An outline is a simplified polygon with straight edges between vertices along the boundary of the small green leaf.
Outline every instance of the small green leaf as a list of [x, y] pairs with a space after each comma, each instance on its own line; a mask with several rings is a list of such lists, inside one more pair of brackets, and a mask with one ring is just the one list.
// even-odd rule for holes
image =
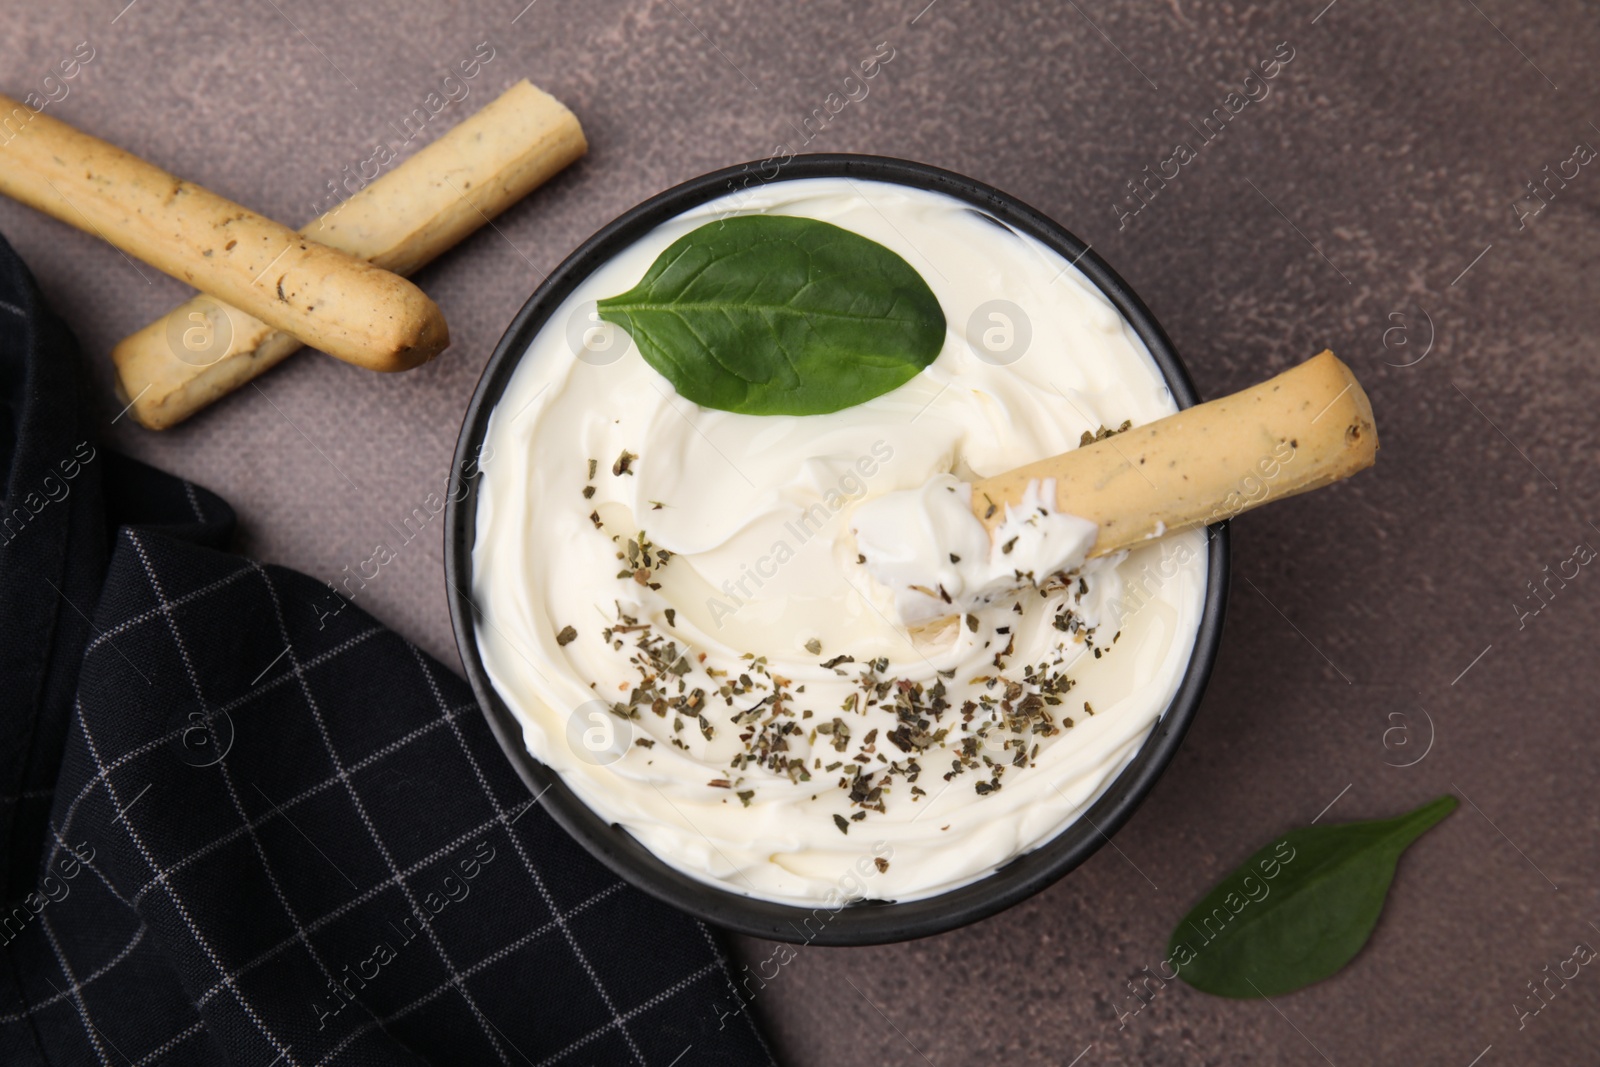
[[1446, 795], [1408, 814], [1393, 819], [1297, 829], [1255, 854], [1204, 897], [1175, 929], [1169, 946], [1171, 964], [1188, 984], [1211, 994], [1240, 998], [1272, 996], [1297, 990], [1334, 974], [1355, 956], [1372, 934], [1401, 854], [1412, 842], [1459, 806], [1455, 797]]
[[921, 276], [900, 256], [876, 242], [829, 223], [799, 217], [750, 215], [705, 224], [668, 246], [633, 290], [598, 302], [599, 317], [630, 332], [644, 359], [686, 398], [702, 406], [755, 415], [827, 413], [860, 404], [904, 384], [935, 359], [944, 343], [946, 322], [940, 304]]

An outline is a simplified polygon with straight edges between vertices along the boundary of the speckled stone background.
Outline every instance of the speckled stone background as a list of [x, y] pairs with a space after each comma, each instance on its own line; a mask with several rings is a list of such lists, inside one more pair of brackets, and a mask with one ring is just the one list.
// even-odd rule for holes
[[[1597, 252], [1600, 166], [1527, 190], [1600, 140], [1596, 9], [1575, 0], [1349, 0], [1240, 4], [928, 0], [775, 4], [746, 0], [510, 0], [473, 4], [65, 0], [10, 8], [0, 47], [0, 90], [22, 96], [84, 40], [96, 53], [51, 112], [292, 225], [306, 221], [324, 183], [358, 161], [480, 41], [495, 49], [466, 102], [439, 118], [439, 129], [524, 75], [574, 108], [592, 141], [590, 157], [419, 276], [449, 317], [455, 346], [429, 367], [383, 378], [307, 352], [182, 428], [156, 436], [120, 419], [106, 431], [117, 446], [216, 489], [240, 511], [243, 551], [329, 578], [358, 561], [445, 478], [464, 405], [495, 340], [546, 271], [592, 231], [645, 196], [711, 168], [772, 153], [881, 41], [895, 53], [864, 99], [837, 113], [807, 148], [905, 156], [970, 174], [1033, 203], [1085, 238], [1140, 291], [1174, 338], [1204, 395], [1234, 391], [1330, 345], [1356, 369], [1374, 400], [1384, 446], [1378, 468], [1349, 484], [1254, 513], [1235, 524], [1235, 573], [1225, 643], [1208, 696], [1179, 757], [1134, 820], [1085, 866], [1037, 898], [972, 928], [898, 947], [801, 950], [757, 1000], [788, 1064], [1589, 1064], [1600, 1058], [1600, 971], [1590, 966], [1544, 1001], [1528, 988], [1582, 944], [1600, 945], [1595, 642], [1600, 585], [1592, 564], [1538, 601], [1527, 586], [1600, 538]], [[1141, 1002], [1124, 984], [1162, 960], [1168, 931], [1211, 882], [1278, 831], [1313, 820], [1389, 815], [1449, 790], [1463, 807], [1407, 853], [1373, 942], [1340, 976], [1272, 1003], [1223, 1001], [1172, 983]], [[106, 356], [113, 342], [181, 299], [183, 287], [83, 234], [4, 201], [0, 223], [94, 360], [106, 421], [118, 413]], [[366, 607], [434, 654], [454, 663], [437, 531], [408, 545], [363, 594]], [[1279, 44], [1293, 60], [1135, 216], [1126, 183], [1166, 158]], [[745, 940], [738, 947], [753, 964], [772, 947]]]

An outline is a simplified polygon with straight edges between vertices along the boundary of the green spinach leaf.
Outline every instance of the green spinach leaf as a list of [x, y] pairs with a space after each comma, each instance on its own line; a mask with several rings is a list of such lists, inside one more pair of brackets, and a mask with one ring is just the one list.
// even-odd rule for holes
[[1351, 960], [1368, 940], [1380, 914], [1399, 856], [1412, 842], [1459, 806], [1455, 797], [1445, 795], [1408, 814], [1391, 819], [1297, 829], [1256, 853], [1201, 900], [1175, 929], [1169, 947], [1171, 963], [1188, 984], [1207, 993], [1236, 998], [1264, 997], [1290, 992], [1330, 976]]
[[686, 398], [702, 406], [755, 415], [827, 413], [860, 404], [904, 384], [935, 359], [944, 344], [946, 320], [937, 299], [918, 272], [892, 250], [848, 230], [814, 219], [750, 214], [707, 223], [669, 245], [631, 291], [598, 301], [599, 316], [630, 332], [644, 359]]

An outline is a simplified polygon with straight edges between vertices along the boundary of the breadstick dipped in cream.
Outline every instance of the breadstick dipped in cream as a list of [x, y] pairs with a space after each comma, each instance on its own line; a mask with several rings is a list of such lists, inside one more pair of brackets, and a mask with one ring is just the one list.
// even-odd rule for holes
[[[343, 360], [374, 370], [404, 370], [430, 359], [449, 345], [448, 329], [440, 309], [414, 285], [395, 274], [313, 240], [50, 116], [38, 114], [0, 149], [0, 192], [105, 240], [127, 253]], [[0, 109], [8, 113], [22, 105], [0, 95]]]
[[[308, 237], [402, 275], [411, 275], [587, 152], [587, 143], [577, 118], [560, 101], [522, 80], [427, 146], [300, 231]], [[118, 390], [136, 420], [149, 429], [165, 429], [185, 419], [279, 363], [303, 346], [300, 338], [202, 293], [118, 343], [111, 354], [118, 373]]]
[[1189, 408], [1139, 427], [1108, 432], [1072, 451], [970, 483], [942, 474], [922, 486], [869, 501], [854, 514], [852, 528], [869, 573], [893, 592], [902, 621], [916, 626], [969, 611], [1030, 583], [1041, 585], [1089, 560], [1135, 547], [1149, 540], [1226, 519], [1273, 499], [1295, 495], [1348, 477], [1374, 464], [1378, 440], [1370, 402], [1348, 367], [1328, 350], [1308, 361], [1248, 390]]

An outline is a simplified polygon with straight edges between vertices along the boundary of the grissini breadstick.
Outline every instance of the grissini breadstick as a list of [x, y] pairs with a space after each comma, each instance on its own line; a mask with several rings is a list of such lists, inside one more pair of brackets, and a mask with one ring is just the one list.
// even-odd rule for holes
[[1100, 529], [1089, 558], [1132, 548], [1152, 538], [1229, 518], [1269, 500], [1298, 494], [1353, 475], [1374, 464], [1378, 440], [1370, 401], [1347, 366], [1327, 351], [1259, 385], [1094, 442], [1067, 453], [972, 483], [972, 510], [992, 534], [1005, 518], [1005, 504], [1019, 505], [1030, 482], [1054, 478], [1057, 509], [1095, 522]]
[[[430, 359], [448, 345], [448, 330], [439, 308], [415, 286], [399, 276], [317, 242], [47, 115], [37, 114], [19, 134], [0, 147], [0, 192], [108, 241], [126, 253], [203, 290], [339, 358], [374, 370], [403, 370]], [[0, 96], [0, 111], [22, 106], [7, 97]]]
[[[523, 80], [336, 208], [302, 228], [302, 234], [397, 273], [410, 275], [583, 155], [587, 147], [579, 121], [561, 102]], [[206, 295], [199, 295], [122, 341], [112, 351], [120, 392], [136, 420], [151, 430], [169, 428], [265, 371], [302, 347], [297, 338]]]

